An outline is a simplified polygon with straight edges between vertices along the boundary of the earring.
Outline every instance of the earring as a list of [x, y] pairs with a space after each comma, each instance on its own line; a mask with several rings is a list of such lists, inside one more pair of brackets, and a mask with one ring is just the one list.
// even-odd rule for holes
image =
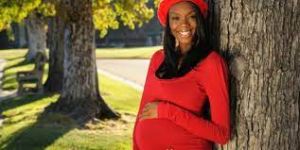
[[178, 47], [179, 46], [179, 42], [176, 38], [175, 40], [176, 42], [175, 47]]

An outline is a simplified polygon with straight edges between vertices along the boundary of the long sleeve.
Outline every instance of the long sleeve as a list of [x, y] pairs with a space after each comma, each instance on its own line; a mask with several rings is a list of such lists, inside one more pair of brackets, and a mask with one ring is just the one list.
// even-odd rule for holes
[[205, 62], [204, 67], [205, 72], [201, 72], [203, 77], [201, 82], [209, 99], [211, 115], [211, 120], [206, 120], [197, 115], [193, 114], [193, 113], [175, 105], [167, 102], [161, 102], [158, 106], [158, 112], [159, 118], [164, 118], [169, 119], [189, 132], [201, 138], [209, 140], [221, 144], [225, 144], [229, 140], [230, 136], [230, 115], [229, 106], [228, 83], [228, 74], [226, 65], [222, 58], [218, 55], [213, 55], [209, 61]]
[[154, 69], [156, 65], [157, 65], [159, 61], [158, 56], [159, 58], [160, 53], [162, 53], [162, 50], [155, 52], [152, 56], [150, 62], [148, 69], [148, 70], [145, 83], [143, 92], [142, 97], [140, 103], [139, 109], [138, 111], [136, 120], [133, 133], [133, 150], [140, 150], [136, 142], [135, 136], [135, 132], [138, 121], [139, 121], [138, 116], [140, 113], [144, 105], [151, 97], [150, 92], [151, 94], [151, 88], [147, 85], [149, 85], [150, 78], [150, 74], [154, 72]]

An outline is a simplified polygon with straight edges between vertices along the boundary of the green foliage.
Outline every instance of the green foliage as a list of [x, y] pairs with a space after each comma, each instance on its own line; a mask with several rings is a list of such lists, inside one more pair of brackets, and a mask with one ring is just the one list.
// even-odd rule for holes
[[[100, 37], [104, 37], [107, 33], [109, 29], [115, 29], [119, 28], [121, 22], [124, 26], [128, 26], [130, 29], [134, 29], [137, 26], [142, 26], [144, 22], [149, 21], [154, 15], [153, 9], [147, 6], [148, 0], [93, 0], [93, 16], [95, 28], [100, 31]], [[60, 5], [60, 0], [0, 0], [0, 30], [9, 29], [12, 22], [20, 22], [28, 16], [31, 12], [35, 10], [44, 16], [55, 16], [57, 9], [56, 11], [55, 5]], [[159, 0], [154, 0], [155, 4]], [[153, 2], [153, 0], [150, 1]]]
[[48, 1], [49, 2], [44, 2], [40, 4], [37, 8], [37, 11], [41, 14], [46, 17], [54, 16], [56, 15], [55, 4]]
[[12, 30], [10, 25], [13, 21], [19, 23], [25, 19], [30, 13], [35, 13], [42, 14], [40, 15], [46, 17], [50, 16], [54, 16], [56, 12], [55, 11], [55, 5], [53, 4], [54, 0], [47, 1], [45, 0], [1, 0], [0, 3], [0, 31], [6, 29], [7, 33], [8, 36], [10, 40], [14, 40], [14, 38]]
[[121, 22], [124, 26], [128, 26], [130, 29], [134, 29], [137, 26], [142, 26], [144, 22], [146, 22], [150, 20], [154, 15], [154, 11], [146, 5], [148, 2], [148, 0], [93, 0], [93, 15], [94, 20], [95, 28], [100, 30], [100, 37], [104, 37], [109, 29], [116, 29], [120, 27], [119, 23]]
[[117, 15], [110, 4], [111, 2], [111, 0], [94, 0], [93, 7], [93, 17], [95, 28], [99, 29], [100, 31], [100, 36], [103, 37], [107, 34], [108, 29], [115, 29], [119, 28], [119, 23], [117, 20]]
[[29, 15], [28, 14], [40, 5], [42, 1], [40, 0], [1, 0], [0, 5], [0, 30], [9, 28], [11, 23], [14, 22], [20, 22], [25, 18]]
[[154, 6], [157, 8], [160, 1], [161, 0], [154, 0]]

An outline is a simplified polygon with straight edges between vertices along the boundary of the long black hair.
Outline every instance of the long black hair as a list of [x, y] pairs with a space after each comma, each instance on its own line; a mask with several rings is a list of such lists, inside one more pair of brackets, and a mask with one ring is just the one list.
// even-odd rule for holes
[[[156, 77], [163, 79], [168, 79], [176, 77], [179, 77], [184, 75], [192, 69], [204, 58], [210, 53], [211, 49], [211, 45], [209, 41], [209, 37], [207, 22], [197, 6], [193, 2], [188, 2], [192, 4], [192, 7], [195, 12], [196, 22], [196, 28], [191, 48], [190, 49], [185, 56], [182, 56], [180, 52], [176, 46], [176, 42], [175, 38], [172, 34], [169, 24], [169, 14], [167, 17], [166, 26], [164, 30], [163, 46], [165, 55], [164, 60], [156, 72]], [[184, 57], [183, 58], [182, 62], [179, 68], [178, 67], [180, 57]]]

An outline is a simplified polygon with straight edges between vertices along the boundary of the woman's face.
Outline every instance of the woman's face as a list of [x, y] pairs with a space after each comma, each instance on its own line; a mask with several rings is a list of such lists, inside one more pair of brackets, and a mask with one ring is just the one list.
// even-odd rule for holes
[[169, 24], [172, 34], [176, 39], [179, 43], [180, 48], [189, 48], [192, 44], [193, 39], [195, 32], [197, 24], [196, 23], [196, 14], [192, 7], [192, 3], [191, 5], [189, 2], [180, 2], [171, 7], [169, 11]]

